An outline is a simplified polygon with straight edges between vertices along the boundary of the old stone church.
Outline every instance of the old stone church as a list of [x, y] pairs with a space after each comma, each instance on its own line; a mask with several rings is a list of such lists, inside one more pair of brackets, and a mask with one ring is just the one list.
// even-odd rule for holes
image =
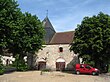
[[47, 68], [48, 69], [58, 70], [73, 69], [73, 65], [78, 62], [77, 55], [73, 53], [75, 52], [70, 52], [70, 49], [69, 51], [72, 42], [73, 42], [74, 35], [74, 31], [60, 32], [56, 32], [51, 23], [48, 17], [46, 17], [43, 21], [44, 28], [46, 32], [45, 39], [46, 45], [44, 45], [44, 48], [37, 53], [36, 52], [37, 56], [37, 62], [38, 68], [39, 70]]

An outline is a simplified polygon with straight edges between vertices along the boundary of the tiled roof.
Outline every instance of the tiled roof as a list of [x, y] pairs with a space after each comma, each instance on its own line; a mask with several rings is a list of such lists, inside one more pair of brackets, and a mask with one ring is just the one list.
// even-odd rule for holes
[[55, 34], [50, 42], [50, 44], [71, 44], [73, 40], [74, 35], [74, 31], [68, 31], [70, 32], [65, 32], [55, 33]]

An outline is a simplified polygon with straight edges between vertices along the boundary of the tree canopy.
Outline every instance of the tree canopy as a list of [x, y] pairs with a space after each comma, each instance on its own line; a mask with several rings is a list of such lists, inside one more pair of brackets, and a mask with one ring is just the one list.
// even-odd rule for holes
[[32, 15], [29, 13], [28, 12], [24, 13], [21, 12], [20, 8], [18, 8], [18, 6], [17, 1], [13, 0], [0, 0], [0, 52], [1, 52], [5, 49], [6, 49], [10, 52], [14, 54], [12, 55], [20, 54], [20, 56], [24, 57], [26, 53], [34, 53], [40, 49], [42, 48], [42, 44], [44, 43], [44, 28], [42, 27], [42, 23], [38, 18], [36, 15]]
[[18, 4], [14, 1], [10, 0], [0, 0], [0, 51], [1, 53], [3, 49], [7, 47], [8, 43], [10, 40], [10, 35], [12, 32], [12, 30], [11, 29], [15, 27], [15, 22], [18, 18], [18, 13], [16, 12], [20, 10], [17, 8]]
[[74, 52], [79, 54], [79, 57], [86, 58], [90, 61], [94, 61], [95, 65], [98, 66], [95, 64], [99, 64], [100, 61], [107, 62], [105, 63], [109, 62], [110, 58], [110, 16], [101, 12], [97, 15], [95, 15], [91, 17], [85, 17], [82, 21], [80, 25], [79, 24], [75, 30], [75, 34], [72, 46], [71, 45], [71, 50], [75, 51]]

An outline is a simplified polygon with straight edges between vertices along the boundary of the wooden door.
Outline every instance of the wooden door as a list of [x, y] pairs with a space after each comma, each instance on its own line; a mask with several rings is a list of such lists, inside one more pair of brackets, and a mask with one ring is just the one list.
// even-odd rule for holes
[[38, 65], [38, 70], [42, 70], [46, 68], [46, 62], [39, 62]]
[[57, 71], [61, 71], [65, 70], [65, 62], [56, 62], [56, 69]]

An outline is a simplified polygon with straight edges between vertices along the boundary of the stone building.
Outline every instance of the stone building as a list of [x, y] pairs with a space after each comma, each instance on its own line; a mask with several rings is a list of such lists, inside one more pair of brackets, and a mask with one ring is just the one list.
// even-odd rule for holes
[[47, 16], [43, 21], [44, 28], [46, 32], [45, 39], [46, 45], [44, 45], [45, 47], [37, 53], [36, 52], [37, 56], [37, 62], [38, 68], [39, 70], [47, 68], [51, 69], [56, 70], [73, 69], [73, 65], [76, 63], [78, 63], [78, 59], [76, 54], [73, 53], [75, 52], [70, 52], [70, 49], [69, 51], [72, 42], [73, 42], [74, 35], [74, 31], [60, 32], [56, 32], [53, 27], [49, 19], [48, 18]]

